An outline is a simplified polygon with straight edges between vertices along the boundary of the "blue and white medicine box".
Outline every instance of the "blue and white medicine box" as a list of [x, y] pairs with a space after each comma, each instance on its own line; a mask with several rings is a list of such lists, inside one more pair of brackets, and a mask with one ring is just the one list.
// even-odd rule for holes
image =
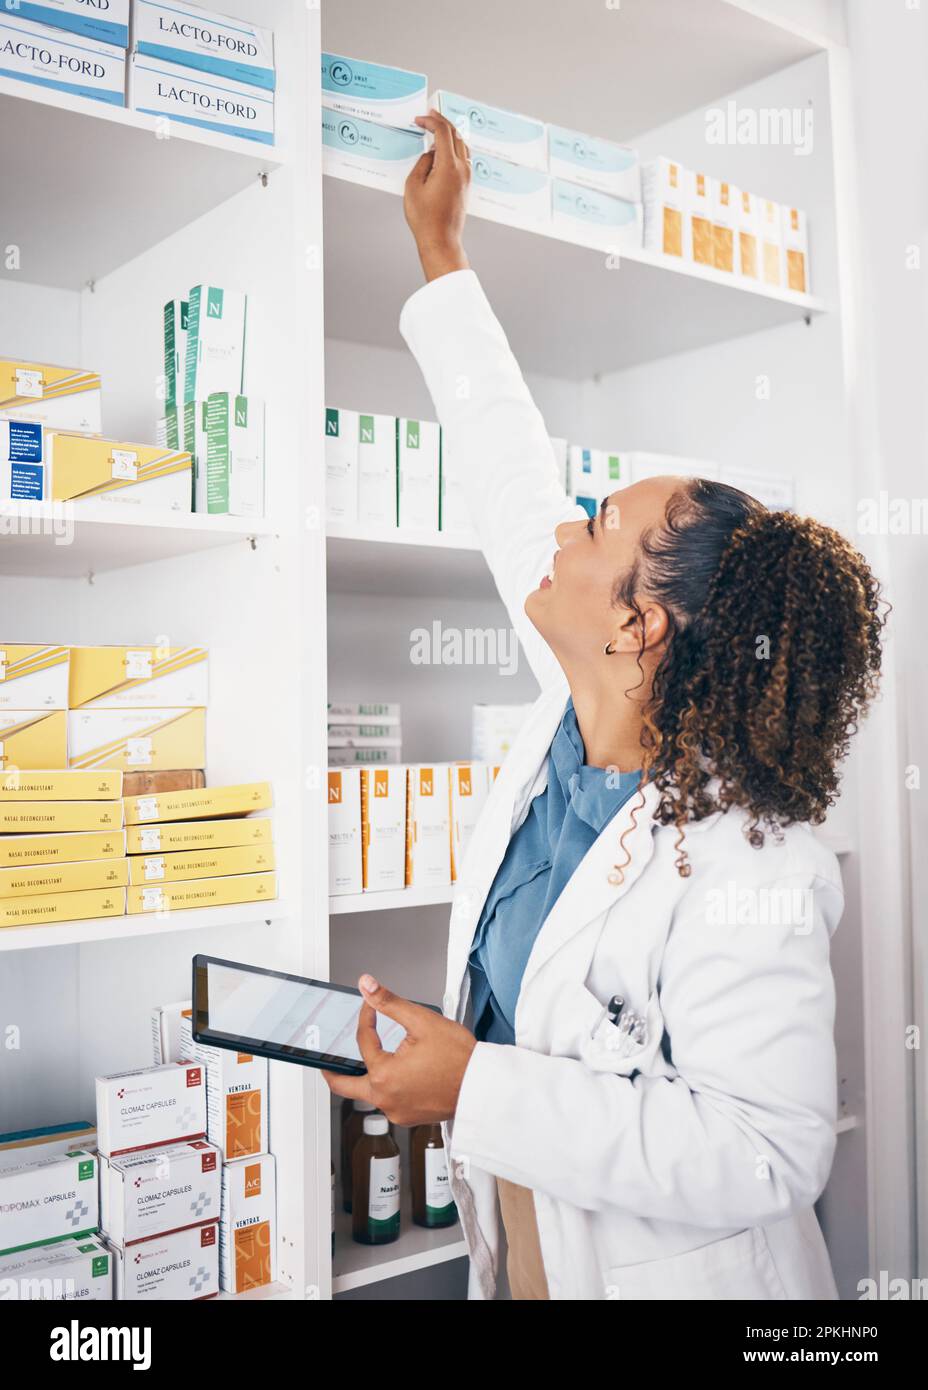
[[125, 49], [91, 38], [71, 35], [62, 29], [20, 18], [18, 11], [5, 9], [6, 0], [2, 0], [0, 11], [0, 76], [6, 77], [123, 107], [125, 103]]
[[128, 48], [130, 0], [34, 0], [0, 0], [0, 13], [5, 12], [11, 16], [63, 30], [80, 37], [94, 39], [124, 49]]
[[554, 177], [551, 182], [552, 194], [552, 228], [567, 239], [581, 245], [617, 252], [641, 247], [643, 236], [643, 215], [641, 203], [632, 202], [589, 188], [585, 188]]
[[322, 173], [367, 186], [402, 194], [407, 175], [425, 150], [425, 134], [382, 125], [322, 108]]
[[0, 419], [0, 503], [10, 501], [46, 501], [49, 494], [44, 434], [42, 425], [38, 422]]
[[322, 106], [344, 115], [406, 130], [421, 131], [415, 124], [415, 117], [428, 114], [428, 81], [425, 74], [358, 60], [324, 51], [321, 56]]
[[456, 128], [469, 147], [539, 171], [547, 171], [547, 153], [546, 130], [544, 122], [483, 103], [439, 89], [432, 96], [430, 105], [447, 118]]
[[160, 3], [156, 0], [135, 0], [134, 8], [133, 51], [159, 61], [176, 63], [188, 68], [270, 91], [276, 88], [273, 31], [184, 3]]
[[639, 157], [637, 151], [602, 138], [589, 136], [567, 128], [549, 124], [547, 128], [548, 136], [549, 172], [554, 177], [596, 189], [631, 202], [641, 202], [641, 182]]

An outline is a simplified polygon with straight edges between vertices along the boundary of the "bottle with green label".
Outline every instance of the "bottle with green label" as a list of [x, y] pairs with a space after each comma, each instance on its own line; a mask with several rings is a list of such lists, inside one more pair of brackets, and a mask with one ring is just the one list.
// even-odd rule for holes
[[364, 1116], [362, 1135], [355, 1146], [352, 1157], [352, 1234], [356, 1242], [368, 1245], [387, 1244], [398, 1239], [400, 1231], [400, 1155], [398, 1146], [390, 1134], [387, 1118], [378, 1112]]
[[420, 1226], [435, 1228], [450, 1226], [457, 1221], [457, 1209], [451, 1193], [444, 1145], [440, 1123], [417, 1125], [410, 1135], [410, 1158], [414, 1222]]

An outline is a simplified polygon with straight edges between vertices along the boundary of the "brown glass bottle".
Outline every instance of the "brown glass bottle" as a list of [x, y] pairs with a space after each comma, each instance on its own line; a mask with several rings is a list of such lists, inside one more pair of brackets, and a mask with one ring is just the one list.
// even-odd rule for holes
[[387, 1118], [379, 1113], [365, 1115], [363, 1122], [363, 1134], [354, 1147], [352, 1158], [352, 1234], [355, 1241], [368, 1245], [380, 1245], [396, 1241], [400, 1233], [400, 1154], [398, 1146], [390, 1134]]
[[363, 1122], [365, 1115], [373, 1113], [376, 1108], [372, 1102], [360, 1100], [349, 1102], [347, 1112], [343, 1112], [343, 1119], [341, 1141], [341, 1163], [342, 1203], [344, 1211], [350, 1213], [352, 1209], [352, 1169], [351, 1165], [353, 1149], [363, 1133]]
[[433, 1228], [450, 1226], [457, 1221], [457, 1209], [451, 1195], [445, 1151], [440, 1123], [415, 1126], [410, 1134], [410, 1156], [413, 1220], [417, 1225]]

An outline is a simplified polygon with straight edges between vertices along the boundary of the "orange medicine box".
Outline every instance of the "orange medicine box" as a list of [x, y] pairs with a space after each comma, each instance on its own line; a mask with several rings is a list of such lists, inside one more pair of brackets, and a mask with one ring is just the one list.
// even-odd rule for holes
[[275, 1160], [269, 1153], [227, 1162], [222, 1167], [222, 1214], [220, 1224], [220, 1287], [232, 1293], [242, 1293], [274, 1282], [277, 1277], [277, 1229]]
[[192, 1038], [191, 1018], [182, 1014], [180, 1022], [180, 1040], [181, 1056], [204, 1067], [207, 1088], [207, 1138], [222, 1151], [224, 1162], [265, 1153], [268, 1146], [268, 1064], [266, 1059], [197, 1042]]

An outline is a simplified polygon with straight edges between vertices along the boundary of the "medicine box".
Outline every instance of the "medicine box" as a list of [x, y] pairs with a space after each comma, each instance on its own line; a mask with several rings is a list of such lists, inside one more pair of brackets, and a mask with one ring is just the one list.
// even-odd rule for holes
[[395, 765], [391, 767], [361, 768], [362, 872], [363, 890], [370, 891], [402, 889], [405, 882], [405, 860], [407, 767]]
[[[183, 404], [169, 402], [165, 404], [165, 415], [155, 421], [154, 434], [155, 443], [163, 449], [175, 451], [185, 448], [184, 439]], [[192, 461], [192, 466], [195, 477], [196, 465], [195, 456]]]
[[416, 117], [428, 114], [428, 79], [425, 74], [359, 60], [323, 51], [321, 58], [322, 106], [343, 115], [402, 129], [418, 130], [414, 123]]
[[256, 845], [163, 854], [134, 855], [129, 862], [129, 880], [133, 885], [203, 879], [210, 877], [269, 872], [275, 868], [275, 856], [273, 846], [269, 844]]
[[362, 525], [374, 527], [393, 528], [397, 523], [396, 420], [394, 416], [361, 413], [358, 417], [357, 484], [357, 520]]
[[211, 819], [222, 816], [243, 815], [249, 812], [268, 809], [272, 803], [271, 785], [265, 781], [244, 784], [212, 787], [152, 795], [125, 798], [126, 825], [136, 825], [160, 821], [165, 822], [194, 819]]
[[329, 745], [327, 754], [330, 767], [335, 768], [368, 765], [396, 765], [400, 763], [401, 746], [364, 748], [340, 747]]
[[723, 180], [714, 180], [713, 225], [713, 263], [716, 269], [731, 274], [739, 274], [739, 250], [738, 231], [740, 222], [739, 211], [739, 189]]
[[98, 40], [124, 49], [128, 47], [130, 0], [34, 0], [11, 0], [4, 7], [25, 19], [67, 31], [77, 36]]
[[328, 857], [329, 877], [328, 890], [330, 895], [340, 895], [361, 892], [363, 887], [361, 801], [361, 769], [356, 767], [328, 769], [327, 781], [328, 797]]
[[322, 170], [324, 174], [337, 177], [366, 186], [402, 194], [408, 175], [425, 150], [425, 133], [399, 129], [328, 109], [322, 109]]
[[234, 846], [266, 846], [271, 844], [271, 820], [259, 817], [233, 818], [224, 819], [184, 821], [173, 823], [139, 824], [130, 825], [126, 831], [127, 851], [130, 855], [169, 852], [202, 852]]
[[0, 359], [0, 418], [29, 420], [56, 429], [98, 433], [101, 429], [101, 380], [97, 373], [80, 369], [26, 361]]
[[201, 1065], [205, 1071], [207, 1092], [208, 1138], [221, 1151], [224, 1162], [263, 1153], [268, 1149], [268, 1064], [267, 1059], [198, 1042], [193, 1039], [191, 1019], [182, 1013], [180, 1023], [180, 1043], [182, 1056]]
[[786, 206], [781, 206], [781, 221], [785, 259], [785, 280], [787, 288], [802, 293], [810, 293], [809, 274], [809, 245], [807, 216], [803, 210]]
[[59, 922], [69, 922], [112, 917], [124, 915], [126, 910], [126, 889], [118, 888], [60, 892], [43, 892], [34, 896], [26, 896], [0, 900], [0, 928], [23, 928], [46, 925]]
[[218, 1221], [151, 1237], [125, 1248], [112, 1244], [110, 1248], [114, 1264], [116, 1299], [123, 1301], [191, 1301], [209, 1298], [218, 1294]]
[[47, 461], [45, 455], [44, 430], [41, 423], [26, 419], [0, 420], [0, 501], [43, 501], [48, 499], [49, 490]]
[[327, 407], [325, 413], [326, 512], [328, 520], [344, 523], [354, 523], [358, 517], [359, 414], [355, 411]]
[[551, 181], [545, 171], [521, 165], [482, 150], [474, 150], [471, 164], [472, 178], [468, 198], [468, 211], [511, 225], [532, 229], [550, 224], [552, 215], [551, 202]]
[[73, 1237], [0, 1256], [0, 1301], [64, 1301], [113, 1300], [112, 1257], [103, 1242], [93, 1235], [77, 1239]]
[[8, 774], [0, 779], [0, 802], [19, 801], [74, 801], [113, 800], [120, 797], [123, 787], [122, 773], [115, 771], [88, 771], [54, 770], [50, 771], [24, 771]]
[[241, 392], [244, 388], [247, 310], [247, 296], [241, 291], [202, 284], [194, 287], [189, 292], [188, 326], [184, 394], [185, 401], [205, 401], [213, 392], [224, 391]]
[[0, 1253], [7, 1253], [77, 1236], [88, 1236], [97, 1230], [99, 1219], [97, 1168], [94, 1133], [91, 1127], [77, 1125], [49, 1130], [29, 1130], [0, 1138]]
[[438, 887], [451, 884], [451, 839], [449, 797], [449, 767], [445, 765], [413, 766], [408, 769], [406, 856], [406, 886]]
[[152, 1011], [151, 1020], [153, 1059], [153, 1065], [162, 1065], [169, 1062], [178, 1062], [183, 1060], [181, 1049], [181, 1020], [184, 1015], [190, 1016], [192, 1004], [190, 1000], [155, 1006]]
[[551, 187], [553, 228], [572, 241], [600, 249], [617, 252], [641, 248], [643, 235], [643, 216], [641, 203], [628, 201], [598, 190], [569, 183], [562, 179], [553, 179]]
[[578, 503], [584, 507], [591, 516], [595, 516], [599, 508], [603, 495], [602, 480], [600, 467], [601, 457], [599, 451], [577, 445], [570, 445], [569, 450], [569, 472], [572, 495]]
[[68, 719], [69, 766], [78, 768], [155, 769], [206, 768], [205, 708], [80, 709], [69, 712]]
[[431, 96], [430, 107], [438, 110], [454, 125], [473, 152], [479, 151], [546, 173], [548, 157], [545, 122], [440, 89]]
[[684, 261], [692, 260], [692, 243], [686, 209], [685, 169], [678, 163], [662, 156], [642, 165], [641, 172], [644, 213], [644, 249], [654, 252], [674, 256]]
[[439, 527], [439, 496], [441, 445], [440, 426], [434, 422], [399, 418], [397, 422], [398, 524], [403, 529], [422, 531], [437, 531]]
[[202, 1066], [194, 1062], [186, 1061], [180, 1064], [172, 1063], [96, 1077], [96, 1107], [98, 1146], [100, 1154], [110, 1157], [152, 1148], [159, 1145], [206, 1138], [207, 1115], [205, 1074]]
[[135, 52], [163, 61], [177, 63], [201, 72], [271, 91], [275, 89], [274, 43], [272, 31], [201, 8], [180, 9], [176, 4], [165, 4], [152, 0], [134, 0], [133, 39]]
[[67, 709], [68, 704], [69, 648], [62, 646], [45, 646], [2, 644], [0, 648], [0, 709], [7, 710]]
[[229, 1293], [241, 1293], [273, 1283], [277, 1277], [277, 1227], [275, 1158], [266, 1153], [254, 1157], [237, 1159], [224, 1164], [222, 1170], [222, 1214], [220, 1224], [220, 1286]]
[[759, 208], [761, 231], [761, 266], [762, 280], [765, 285], [778, 288], [785, 284], [784, 266], [785, 262], [783, 239], [782, 212], [781, 205], [771, 200], [761, 198]]
[[121, 107], [125, 106], [125, 49], [96, 38], [69, 35], [65, 30], [21, 17], [20, 0], [15, 0], [13, 7], [0, 10], [0, 75], [51, 89]]
[[16, 780], [15, 774], [18, 769], [52, 769], [67, 766], [67, 712], [62, 710], [12, 711], [0, 711], [0, 769], [5, 775], [3, 780]]
[[152, 1236], [213, 1222], [219, 1217], [221, 1192], [221, 1154], [215, 1146], [202, 1139], [100, 1160], [101, 1224], [110, 1242], [123, 1247]]
[[167, 450], [161, 447], [51, 430], [46, 438], [52, 481], [52, 500], [59, 501], [139, 505], [154, 509], [187, 512], [191, 511], [191, 458], [187, 452]]
[[277, 880], [274, 872], [213, 877], [169, 883], [130, 886], [127, 891], [127, 912], [131, 915], [147, 913], [160, 913], [275, 900], [277, 896]]
[[264, 145], [274, 145], [274, 97], [271, 91], [222, 76], [206, 74], [188, 66], [177, 65], [140, 54], [133, 54], [128, 66], [129, 107], [143, 113], [162, 117]]
[[56, 865], [41, 865], [0, 869], [0, 901], [46, 894], [67, 894], [76, 891], [125, 888], [129, 882], [128, 861], [123, 859], [100, 859]]
[[205, 772], [201, 769], [188, 769], [146, 770], [129, 772], [123, 775], [123, 791], [125, 796], [135, 796], [198, 789], [206, 786]]
[[123, 801], [58, 801], [10, 802], [0, 799], [0, 834], [40, 835], [45, 834], [59, 835], [71, 832], [98, 831], [117, 831], [123, 828]]
[[[163, 310], [163, 342], [166, 397], [167, 405], [176, 407], [177, 403], [183, 400], [184, 376], [189, 308], [189, 301], [179, 298], [173, 298], [165, 303]], [[179, 443], [175, 442], [175, 447], [180, 447]]]
[[553, 179], [562, 179], [576, 185], [583, 185], [631, 202], [641, 202], [640, 164], [637, 151], [602, 138], [588, 135], [550, 123], [547, 127], [548, 151], [548, 168]]
[[251, 518], [263, 518], [265, 510], [265, 410], [263, 400], [226, 391], [210, 394], [207, 405], [206, 477], [206, 509], [209, 513]]
[[485, 763], [455, 763], [449, 770], [449, 800], [451, 824], [451, 882], [457, 881], [467, 848], [488, 795], [488, 787]]
[[120, 830], [106, 833], [92, 832], [62, 834], [0, 836], [0, 869], [86, 862], [93, 859], [107, 860], [123, 858], [126, 853], [126, 831]]
[[202, 647], [115, 646], [71, 647], [69, 681], [69, 709], [112, 709], [205, 706], [208, 702], [208, 650]]
[[714, 215], [717, 198], [717, 180], [700, 171], [686, 170], [685, 175], [687, 217], [690, 231], [691, 257], [694, 265], [715, 266]]
[[497, 764], [501, 762], [514, 743], [532, 707], [528, 704], [474, 704], [472, 714], [472, 755], [475, 760]]
[[744, 279], [757, 283], [761, 274], [760, 246], [761, 242], [760, 200], [749, 191], [741, 189], [737, 200], [738, 216], [738, 244], [737, 273]]
[[195, 512], [202, 513], [208, 511], [207, 484], [208, 442], [208, 400], [190, 400], [181, 405], [182, 448], [191, 455], [192, 465], [193, 508]]
[[374, 721], [383, 724], [400, 724], [400, 704], [393, 702], [342, 702], [329, 702], [327, 706], [327, 718], [329, 723], [364, 723]]

